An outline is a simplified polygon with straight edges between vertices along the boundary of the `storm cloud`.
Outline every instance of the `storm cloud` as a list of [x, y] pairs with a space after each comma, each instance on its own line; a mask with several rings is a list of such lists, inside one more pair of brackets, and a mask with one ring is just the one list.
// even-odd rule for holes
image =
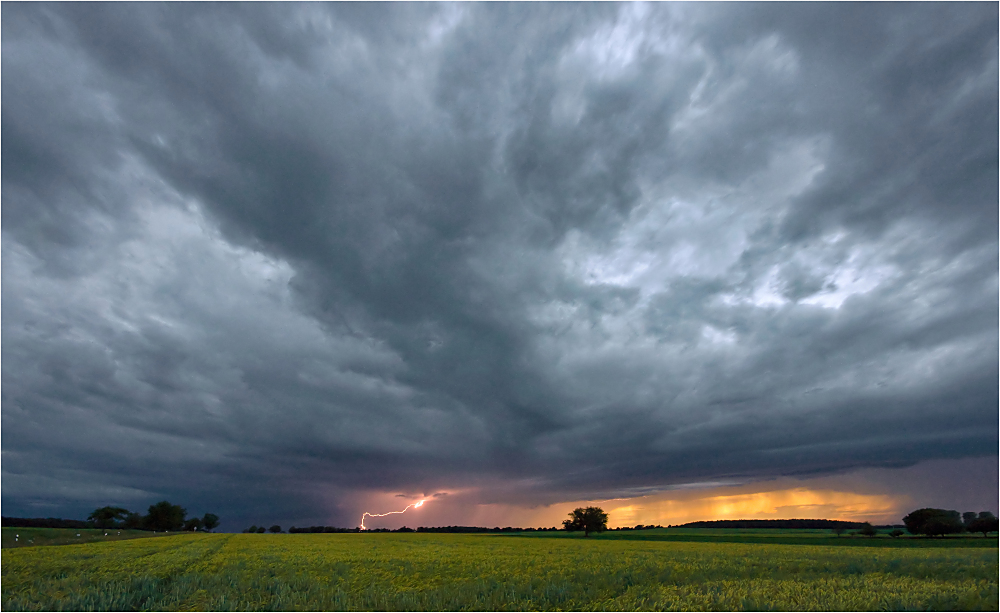
[[226, 517], [355, 525], [354, 495], [464, 492], [477, 503], [547, 504], [568, 500], [636, 496], [698, 482], [746, 482], [997, 455], [998, 447], [998, 18], [995, 4], [172, 4], [8, 3], [2, 21], [2, 419], [4, 515], [71, 515], [111, 502], [138, 509], [163, 498]]

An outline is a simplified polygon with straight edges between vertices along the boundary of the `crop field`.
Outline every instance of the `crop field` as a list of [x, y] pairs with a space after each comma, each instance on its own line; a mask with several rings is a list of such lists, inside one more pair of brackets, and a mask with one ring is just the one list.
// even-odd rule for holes
[[425, 534], [188, 534], [154, 538], [60, 546], [4, 549], [2, 560], [2, 606], [5, 611], [50, 610], [818, 610], [998, 610], [998, 552], [995, 538], [980, 546], [952, 547], [839, 546], [777, 543], [703, 542], [615, 538], [526, 538], [492, 535]]
[[148, 531], [136, 530], [106, 529], [62, 529], [40, 528], [20, 528], [2, 528], [2, 548], [19, 547], [26, 547], [46, 545], [62, 545], [95, 542], [102, 542], [143, 538], [172, 536], [178, 533], [152, 533]]
[[[988, 539], [972, 534], [949, 535], [945, 537], [931, 539], [908, 536], [893, 539], [883, 530], [874, 539], [850, 534], [836, 536], [829, 530], [787, 529], [732, 529], [666, 528], [634, 531], [609, 531], [599, 535], [600, 539], [612, 539], [654, 541], [776, 544], [799, 545], [820, 545], [837, 547], [944, 548], [969, 547], [991, 547], [996, 549], [998, 545], [997, 537], [992, 536]], [[552, 533], [536, 532], [519, 534], [519, 536], [538, 538], [576, 538], [576, 535], [562, 532]]]

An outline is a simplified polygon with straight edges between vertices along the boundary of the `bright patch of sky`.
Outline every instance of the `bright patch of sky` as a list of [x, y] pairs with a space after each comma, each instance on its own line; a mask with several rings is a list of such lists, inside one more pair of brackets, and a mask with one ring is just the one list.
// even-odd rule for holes
[[[735, 188], [718, 187], [683, 198], [669, 195], [674, 186], [669, 183], [648, 186], [642, 203], [631, 212], [630, 216], [610, 245], [599, 244], [578, 231], [570, 232], [558, 251], [567, 274], [589, 285], [607, 284], [641, 289], [644, 298], [667, 289], [672, 279], [684, 277], [706, 278], [726, 277], [748, 247], [750, 234], [789, 205], [789, 201], [806, 190], [823, 167], [820, 157], [823, 146], [822, 138], [788, 144], [775, 153], [767, 167]], [[762, 306], [785, 303], [771, 288], [775, 281], [767, 277], [754, 294], [753, 302]]]

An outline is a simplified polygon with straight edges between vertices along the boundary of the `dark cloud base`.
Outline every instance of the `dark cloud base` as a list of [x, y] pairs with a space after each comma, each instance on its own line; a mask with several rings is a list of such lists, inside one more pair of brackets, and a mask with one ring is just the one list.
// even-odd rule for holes
[[13, 3], [4, 9], [2, 121], [3, 239], [3, 499], [5, 515], [79, 514], [101, 503], [145, 506], [163, 497], [234, 518], [253, 508], [267, 516], [353, 522], [358, 492], [476, 491], [475, 500], [532, 505], [726, 479], [755, 480], [997, 454], [998, 446], [998, 53], [996, 9], [990, 4], [709, 5], [169, 5]]

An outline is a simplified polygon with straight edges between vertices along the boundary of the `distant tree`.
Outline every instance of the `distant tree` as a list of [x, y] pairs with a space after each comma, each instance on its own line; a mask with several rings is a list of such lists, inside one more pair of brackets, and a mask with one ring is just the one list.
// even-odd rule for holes
[[920, 534], [928, 536], [942, 536], [947, 534], [958, 533], [964, 530], [961, 517], [957, 511], [929, 508], [922, 508], [908, 514], [903, 521], [908, 531], [913, 534]]
[[972, 521], [967, 525], [967, 529], [971, 532], [981, 532], [985, 538], [988, 537], [988, 533], [998, 531], [1000, 528], [998, 525], [998, 518], [988, 511], [984, 511], [979, 513], [976, 519]]
[[268, 530], [272, 533], [281, 533], [281, 529], [280, 525], [272, 525]]
[[256, 533], [257, 531], [257, 527], [256, 525], [252, 525], [252, 526], [245, 530], [244, 529], [244, 533]]
[[876, 536], [878, 533], [877, 529], [868, 522], [865, 522], [862, 527], [858, 530], [858, 534], [871, 538]]
[[93, 524], [89, 522], [81, 520], [74, 520], [55, 518], [27, 518], [1, 517], [0, 523], [3, 527], [36, 528], [48, 528], [81, 529], [92, 528]]
[[266, 531], [266, 529], [262, 526], [261, 526], [257, 528], [257, 533], [265, 533]]
[[121, 527], [124, 529], [139, 530], [143, 528], [144, 522], [143, 516], [138, 513], [133, 512], [129, 512], [123, 520]]
[[962, 514], [962, 522], [967, 531], [969, 529], [970, 524], [978, 518], [978, 514], [975, 512], [967, 511]]
[[106, 506], [97, 509], [88, 516], [88, 520], [93, 522], [99, 528], [108, 528], [119, 527], [119, 521], [123, 520], [131, 513], [126, 509], [119, 507]]
[[897, 538], [903, 535], [904, 531], [900, 529], [896, 528], [889, 532], [889, 536], [893, 538]]
[[180, 530], [183, 528], [186, 514], [186, 510], [178, 505], [173, 505], [166, 501], [162, 501], [149, 507], [149, 510], [144, 522], [147, 529], [158, 531]]
[[186, 531], [196, 531], [202, 528], [202, 520], [199, 518], [192, 518], [187, 520], [184, 524], [183, 529]]
[[832, 528], [832, 532], [838, 537], [839, 537], [846, 531], [846, 527], [844, 526], [836, 526]]
[[585, 531], [585, 538], [592, 532], [604, 532], [607, 528], [608, 514], [598, 507], [588, 507], [584, 508], [578, 508], [569, 514], [570, 519], [562, 521], [565, 531]]
[[217, 515], [210, 513], [206, 513], [201, 520], [202, 526], [205, 531], [210, 531], [216, 528], [219, 524], [219, 518]]

